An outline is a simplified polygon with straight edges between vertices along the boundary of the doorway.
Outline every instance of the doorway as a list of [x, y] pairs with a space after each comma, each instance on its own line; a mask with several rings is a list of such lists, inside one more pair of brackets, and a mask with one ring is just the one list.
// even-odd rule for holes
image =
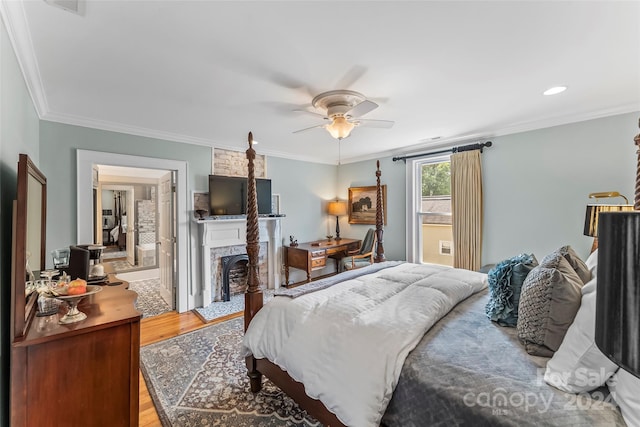
[[184, 312], [195, 307], [195, 295], [189, 291], [189, 275], [190, 277], [188, 244], [189, 234], [189, 221], [187, 217], [188, 198], [187, 193], [187, 163], [182, 161], [152, 158], [84, 150], [77, 150], [77, 172], [78, 200], [77, 205], [78, 241], [91, 240], [96, 226], [92, 215], [84, 215], [85, 207], [92, 202], [93, 176], [94, 165], [118, 166], [147, 169], [158, 169], [173, 171], [174, 181], [173, 199], [175, 204], [174, 213], [175, 232], [173, 257], [174, 261], [174, 278], [173, 287], [175, 294], [175, 309], [179, 312]]
[[101, 244], [105, 246], [102, 262], [108, 270], [116, 272], [116, 277], [129, 282], [129, 288], [137, 293], [136, 308], [143, 313], [143, 318], [158, 315], [173, 310], [175, 306], [173, 287], [174, 279], [174, 251], [163, 250], [168, 245], [160, 243], [168, 241], [173, 244], [175, 234], [173, 209], [164, 209], [165, 206], [173, 206], [172, 196], [174, 187], [173, 172], [167, 170], [123, 167], [98, 164], [94, 166], [97, 172], [98, 187], [97, 191], [98, 199], [94, 206], [96, 218], [103, 228]]

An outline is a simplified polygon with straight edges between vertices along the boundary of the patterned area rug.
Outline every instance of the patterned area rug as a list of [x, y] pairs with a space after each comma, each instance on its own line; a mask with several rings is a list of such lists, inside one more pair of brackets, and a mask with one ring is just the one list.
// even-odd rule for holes
[[276, 426], [319, 426], [320, 424], [299, 408], [297, 404], [268, 380], [264, 379], [262, 391], [256, 394], [251, 393], [244, 358], [239, 352], [242, 338], [243, 318], [238, 318], [202, 329], [141, 348], [141, 368], [150, 393], [164, 427], [197, 426], [267, 427]]
[[[223, 302], [225, 301], [214, 302], [206, 307], [200, 308], [196, 308], [195, 311], [202, 317], [205, 322], [209, 322], [217, 318], [226, 316], [227, 315], [240, 312], [244, 310], [244, 294], [230, 296], [230, 301]], [[263, 297], [265, 303], [274, 297], [274, 290], [268, 289], [263, 291]]]
[[143, 313], [142, 317], [145, 318], [159, 315], [168, 312], [172, 310], [159, 293], [160, 279], [158, 278], [151, 278], [153, 279], [148, 279], [133, 281], [129, 281], [129, 289], [136, 292], [138, 295], [135, 305], [137, 310]]
[[138, 268], [140, 267], [133, 266], [126, 261], [126, 259], [116, 259], [118, 260], [108, 261], [103, 261], [103, 264], [110, 264], [113, 270], [113, 271], [117, 272], [130, 271]]

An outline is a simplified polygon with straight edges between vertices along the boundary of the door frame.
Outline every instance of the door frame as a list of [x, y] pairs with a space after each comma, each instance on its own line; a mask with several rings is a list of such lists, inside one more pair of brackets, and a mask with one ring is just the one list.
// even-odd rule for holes
[[175, 220], [177, 225], [176, 234], [176, 251], [174, 255], [177, 264], [176, 279], [176, 310], [180, 313], [195, 308], [195, 295], [190, 291], [189, 242], [188, 194], [187, 190], [188, 172], [188, 165], [186, 161], [182, 161], [94, 151], [77, 149], [76, 154], [77, 178], [77, 241], [88, 241], [92, 239], [94, 226], [92, 215], [86, 215], [86, 206], [92, 206], [92, 165], [97, 164], [138, 168], [170, 170], [176, 171], [176, 216]]

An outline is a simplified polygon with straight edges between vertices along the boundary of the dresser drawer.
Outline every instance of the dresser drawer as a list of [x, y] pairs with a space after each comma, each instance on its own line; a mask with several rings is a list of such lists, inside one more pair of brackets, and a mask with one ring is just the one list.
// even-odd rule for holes
[[338, 253], [345, 252], [345, 251], [347, 247], [345, 246], [339, 246], [341, 247], [327, 248], [326, 253], [328, 255], [332, 255]]
[[313, 268], [324, 267], [326, 264], [326, 259], [323, 255], [323, 257], [316, 258], [312, 258], [311, 261], [311, 267]]
[[324, 257], [326, 253], [326, 250], [324, 249], [318, 249], [320, 250], [315, 250], [310, 252], [310, 257], [313, 258]]

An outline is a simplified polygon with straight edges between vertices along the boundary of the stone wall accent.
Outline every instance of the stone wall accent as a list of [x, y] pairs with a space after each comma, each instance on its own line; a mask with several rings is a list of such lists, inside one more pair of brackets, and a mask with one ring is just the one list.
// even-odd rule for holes
[[[213, 153], [212, 168], [212, 174], [227, 176], [237, 176], [248, 177], [248, 163], [245, 151], [234, 151], [214, 148], [212, 152]], [[266, 178], [266, 155], [256, 155], [256, 158], [254, 162], [256, 178]]]
[[195, 219], [201, 217], [195, 212], [198, 210], [204, 210], [207, 212], [202, 216], [206, 217], [209, 216], [209, 193], [194, 193], [194, 205], [193, 214]]
[[[245, 151], [236, 151], [214, 148], [212, 151], [213, 155], [212, 164], [212, 174], [226, 176], [236, 176], [247, 177], [248, 173], [248, 164]], [[209, 197], [208, 193], [194, 193], [193, 208], [193, 218], [199, 218], [199, 215], [194, 211], [202, 209], [206, 211], [204, 217], [209, 216]], [[266, 155], [256, 155], [255, 164], [254, 162], [256, 178], [266, 178]]]
[[[156, 225], [156, 209], [155, 200], [136, 200], [137, 222], [138, 244], [155, 243]], [[152, 241], [147, 241], [149, 236], [154, 236]]]
[[[211, 249], [210, 259], [213, 288], [214, 301], [222, 301], [222, 266], [221, 257], [225, 256], [242, 254], [246, 253], [246, 245], [236, 245], [216, 248]], [[247, 279], [246, 270], [246, 263], [239, 263], [231, 270], [230, 277], [230, 295], [234, 295], [246, 292], [246, 283]], [[261, 289], [267, 289], [268, 277], [268, 265], [267, 260], [268, 246], [268, 242], [261, 242], [259, 253], [259, 277]], [[205, 307], [209, 302], [205, 301], [204, 303]], [[236, 270], [245, 269], [245, 272]]]

